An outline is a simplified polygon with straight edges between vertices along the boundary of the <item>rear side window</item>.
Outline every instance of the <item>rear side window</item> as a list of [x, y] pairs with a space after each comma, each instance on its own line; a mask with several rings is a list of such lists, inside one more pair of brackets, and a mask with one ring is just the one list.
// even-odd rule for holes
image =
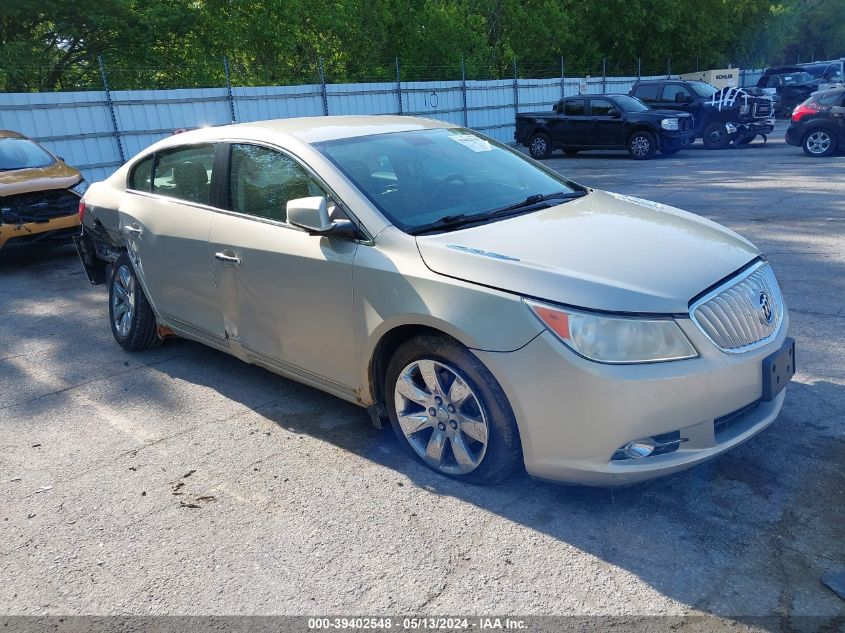
[[830, 94], [821, 96], [816, 100], [818, 104], [825, 106], [835, 106], [840, 101], [840, 97], [844, 95], [840, 93], [834, 93]]
[[128, 188], [137, 191], [151, 192], [152, 170], [154, 159], [154, 154], [148, 157], [143, 159], [135, 165], [130, 174]]
[[210, 205], [210, 182], [215, 153], [215, 146], [211, 144], [182, 147], [163, 151], [156, 154], [152, 187], [153, 193], [201, 204]]
[[575, 100], [573, 101], [566, 101], [564, 104], [564, 114], [568, 116], [583, 116], [585, 112], [584, 100]]
[[660, 84], [646, 84], [644, 85], [640, 85], [635, 88], [634, 95], [645, 103], [652, 103], [657, 102], [660, 88]]

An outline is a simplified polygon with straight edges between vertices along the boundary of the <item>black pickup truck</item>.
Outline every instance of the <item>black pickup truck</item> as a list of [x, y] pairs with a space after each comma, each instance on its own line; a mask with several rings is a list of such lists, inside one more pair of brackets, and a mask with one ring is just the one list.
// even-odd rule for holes
[[586, 149], [627, 149], [633, 159], [640, 160], [652, 158], [657, 151], [670, 156], [694, 141], [693, 116], [680, 112], [653, 110], [637, 99], [621, 94], [604, 95], [582, 95], [565, 98], [556, 104], [553, 112], [517, 113], [515, 141], [527, 147], [532, 157], [539, 159], [548, 158], [555, 149], [561, 149], [569, 156]]
[[749, 143], [758, 135], [765, 137], [774, 130], [774, 108], [772, 98], [757, 88], [747, 89], [727, 88], [720, 90], [705, 81], [661, 80], [637, 81], [629, 93], [654, 108], [687, 112], [695, 117], [695, 136], [703, 140], [705, 147], [712, 149], [724, 149], [733, 142], [736, 147]]

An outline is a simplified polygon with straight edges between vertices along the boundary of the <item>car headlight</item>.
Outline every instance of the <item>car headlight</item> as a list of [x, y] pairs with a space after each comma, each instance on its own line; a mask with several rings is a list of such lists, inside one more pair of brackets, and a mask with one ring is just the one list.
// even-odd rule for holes
[[676, 118], [666, 118], [661, 120], [661, 127], [666, 130], [679, 130], [678, 119]]
[[592, 361], [615, 364], [646, 363], [679, 360], [697, 357], [698, 353], [675, 321], [670, 318], [653, 318], [621, 317], [569, 309], [530, 300], [523, 300], [533, 313], [568, 347], [578, 354]]

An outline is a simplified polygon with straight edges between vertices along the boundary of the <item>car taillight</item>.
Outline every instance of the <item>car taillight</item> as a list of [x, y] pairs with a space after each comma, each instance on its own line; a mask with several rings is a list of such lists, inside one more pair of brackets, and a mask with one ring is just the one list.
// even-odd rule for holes
[[791, 121], [798, 122], [803, 118], [810, 115], [816, 114], [826, 109], [817, 102], [810, 102], [808, 103], [804, 103], [795, 108], [791, 116]]
[[84, 218], [85, 211], [86, 207], [84, 200], [85, 199], [80, 198], [78, 209], [79, 219], [80, 224], [81, 224]]

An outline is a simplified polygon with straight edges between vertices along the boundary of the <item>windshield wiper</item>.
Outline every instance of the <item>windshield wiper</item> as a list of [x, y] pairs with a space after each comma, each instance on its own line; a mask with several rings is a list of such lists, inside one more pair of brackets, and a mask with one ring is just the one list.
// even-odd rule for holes
[[568, 200], [582, 197], [586, 195], [586, 191], [578, 190], [573, 191], [563, 191], [545, 195], [541, 194], [536, 194], [529, 196], [522, 201], [497, 209], [481, 214], [483, 217], [487, 217], [507, 215], [515, 211], [520, 211], [551, 200]]
[[484, 221], [494, 217], [500, 218], [506, 216], [534, 210], [541, 205], [548, 207], [557, 203], [552, 201], [576, 199], [586, 195], [586, 191], [580, 190], [573, 191], [563, 191], [550, 194], [536, 194], [529, 196], [522, 201], [483, 213], [446, 215], [433, 222], [412, 229], [409, 233], [413, 235], [418, 235], [434, 231], [446, 229], [452, 229]]

